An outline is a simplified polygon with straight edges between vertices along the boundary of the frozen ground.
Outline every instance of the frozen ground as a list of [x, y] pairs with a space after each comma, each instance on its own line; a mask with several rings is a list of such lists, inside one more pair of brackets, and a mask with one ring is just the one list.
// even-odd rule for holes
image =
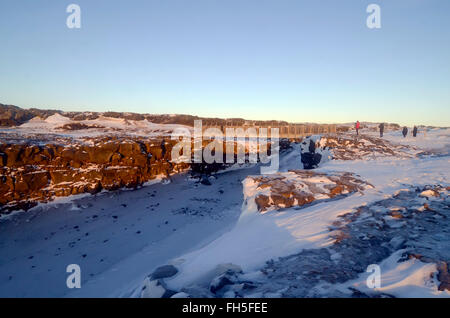
[[[422, 155], [411, 157], [369, 157], [357, 160], [330, 160], [316, 170], [324, 173], [351, 172], [374, 186], [360, 192], [300, 208], [294, 207], [260, 214], [254, 202], [254, 195], [247, 177], [260, 174], [257, 167], [234, 170], [218, 175], [209, 187], [187, 180], [186, 175], [178, 175], [170, 184], [155, 184], [133, 191], [104, 192], [95, 196], [86, 196], [69, 203], [44, 205], [26, 213], [19, 213], [0, 221], [0, 296], [13, 297], [39, 296], [74, 297], [138, 297], [145, 277], [160, 265], [173, 264], [180, 270], [176, 275], [165, 281], [170, 289], [187, 292], [180, 295], [229, 297], [336, 296], [342, 297], [385, 296], [409, 297], [414, 296], [449, 297], [448, 291], [438, 291], [438, 267], [449, 260], [448, 190], [450, 130], [434, 129], [415, 139], [402, 137], [399, 131], [385, 133], [391, 142], [417, 147], [409, 153]], [[217, 273], [218, 265], [227, 263], [238, 265], [243, 271], [235, 276], [236, 281], [213, 295], [209, 285]], [[376, 291], [365, 288], [365, 267], [371, 263], [380, 264], [382, 272], [382, 288]], [[66, 265], [80, 264], [82, 272], [82, 289], [69, 291], [66, 286]], [[300, 168], [300, 145], [294, 145], [293, 150], [280, 158], [280, 173]], [[438, 198], [419, 196], [428, 185], [444, 187]], [[392, 217], [392, 211], [400, 211], [401, 217]], [[375, 132], [362, 132], [375, 136]], [[423, 204], [430, 203], [427, 210]]]
[[[17, 213], [9, 218], [0, 220], [0, 297], [78, 297], [111, 297], [128, 296], [152, 269], [185, 252], [199, 247], [219, 236], [233, 224], [239, 216], [242, 199], [242, 182], [246, 175], [256, 173], [256, 167], [219, 174], [209, 187], [187, 179], [187, 175], [178, 175], [170, 184], [155, 184], [133, 191], [104, 192], [95, 196], [87, 196], [69, 203], [43, 205], [25, 213]], [[79, 264], [82, 272], [82, 288], [76, 291], [66, 288], [66, 267], [70, 264]]]
[[[264, 276], [255, 282], [255, 288], [242, 295], [276, 295], [288, 297], [450, 297], [449, 291], [439, 290], [441, 282], [437, 281], [438, 267], [447, 273], [446, 264], [450, 258], [450, 225], [448, 214], [450, 199], [446, 190], [442, 190], [441, 196], [431, 199], [421, 196], [422, 190], [412, 189], [405, 191], [401, 191], [390, 198], [359, 207], [355, 212], [339, 216], [329, 227], [329, 235], [335, 240], [325, 247], [303, 250], [299, 253], [278, 259], [269, 261], [262, 270]], [[367, 288], [366, 280], [370, 273], [365, 273], [370, 264], [379, 264], [381, 269], [381, 287], [374, 289]]]
[[[408, 135], [405, 137], [402, 136], [401, 131], [385, 131], [383, 139], [396, 143], [416, 147], [427, 151], [431, 151], [437, 154], [449, 155], [450, 147], [450, 128], [425, 128], [419, 127], [418, 133], [417, 137], [414, 138], [411, 133], [413, 128], [409, 128]], [[364, 134], [377, 137], [379, 136], [379, 132], [373, 131], [364, 131]]]
[[[245, 199], [240, 218], [233, 229], [208, 245], [185, 255], [176, 260], [180, 273], [164, 281], [169, 289], [189, 293], [193, 296], [246, 297], [274, 297], [341, 296], [346, 297], [355, 296], [348, 287], [346, 293], [330, 288], [322, 293], [312, 288], [320, 285], [322, 277], [331, 276], [327, 283], [340, 283], [346, 280], [356, 279], [372, 263], [378, 264], [399, 249], [408, 246], [414, 251], [417, 247], [410, 241], [415, 233], [409, 229], [416, 224], [420, 232], [414, 239], [441, 253], [440, 257], [428, 258], [428, 262], [449, 262], [450, 258], [447, 252], [449, 246], [448, 221], [449, 214], [448, 191], [441, 192], [436, 212], [423, 214], [432, 219], [425, 228], [420, 226], [421, 218], [413, 218], [406, 224], [398, 222], [399, 230], [390, 236], [383, 227], [372, 229], [372, 233], [366, 229], [356, 227], [355, 231], [361, 231], [361, 235], [371, 236], [366, 245], [358, 246], [361, 236], [352, 237], [347, 246], [342, 247], [342, 251], [336, 252], [336, 237], [329, 227], [343, 215], [353, 214], [366, 206], [376, 205], [377, 201], [393, 199], [402, 190], [415, 194], [415, 189], [429, 185], [448, 187], [450, 160], [448, 149], [449, 131], [433, 130], [416, 145], [414, 139], [409, 140], [410, 154], [431, 150], [428, 155], [397, 157], [393, 156], [381, 157], [371, 156], [358, 160], [335, 160], [327, 162], [317, 170], [323, 173], [341, 171], [354, 173], [375, 187], [337, 200], [330, 200], [300, 209], [294, 207], [260, 214], [254, 201], [253, 182], [244, 182]], [[379, 294], [392, 292], [389, 296], [407, 297], [413, 295], [449, 297], [449, 291], [439, 291], [435, 279], [416, 281], [414, 293], [409, 292], [409, 283], [401, 266], [395, 267], [388, 261], [389, 266], [382, 264], [389, 273], [391, 288], [379, 290]], [[218, 292], [210, 293], [210, 285], [224, 276], [217, 276], [220, 265], [231, 263], [243, 270], [243, 274], [235, 273], [225, 277], [231, 283]], [[413, 198], [405, 197], [400, 199], [407, 211], [422, 209], [426, 199], [418, 198], [422, 205], [418, 205]], [[281, 171], [286, 170], [294, 162], [299, 162], [294, 153], [282, 159]], [[426, 275], [437, 277], [436, 268], [428, 264]], [[408, 143], [393, 132], [389, 138], [394, 142]], [[290, 255], [292, 266], [288, 266], [289, 261], [277, 258]], [[336, 262], [345, 252], [344, 263], [340, 265]], [[374, 219], [386, 216], [382, 212], [373, 214]], [[269, 274], [268, 270], [279, 272], [279, 276]], [[436, 144], [432, 144], [435, 137], [440, 141]], [[391, 249], [384, 247], [392, 241]], [[393, 243], [397, 240], [403, 240], [398, 245]], [[397, 208], [389, 205], [385, 209]], [[383, 239], [377, 238], [380, 234]], [[365, 295], [361, 290], [360, 295]]]

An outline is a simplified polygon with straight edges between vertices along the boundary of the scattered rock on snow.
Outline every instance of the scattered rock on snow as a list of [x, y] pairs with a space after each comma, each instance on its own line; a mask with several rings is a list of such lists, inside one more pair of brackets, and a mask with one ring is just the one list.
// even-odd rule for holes
[[224, 263], [216, 266], [216, 267], [214, 270], [214, 275], [217, 276], [228, 272], [229, 273], [239, 274], [243, 272], [241, 267], [238, 265], [230, 263]]
[[[330, 236], [336, 240], [330, 248], [306, 249], [299, 253], [268, 262], [261, 271], [266, 277], [259, 281], [255, 288], [250, 290], [238, 289], [238, 284], [226, 286], [215, 295], [223, 297], [228, 290], [232, 290], [240, 297], [247, 297], [262, 292], [264, 296], [271, 296], [285, 288], [280, 297], [393, 297], [393, 295], [378, 292], [367, 294], [355, 289], [344, 292], [328, 287], [350, 281], [366, 271], [368, 264], [378, 264], [400, 249], [406, 249], [407, 253], [398, 262], [408, 261], [412, 257], [418, 259], [422, 262], [436, 264], [437, 272], [435, 276], [438, 282], [435, 292], [450, 290], [450, 251], [447, 247], [450, 243], [450, 223], [448, 215], [450, 199], [444, 187], [433, 186], [440, 194], [440, 200], [428, 200], [426, 212], [418, 208], [423, 204], [424, 198], [419, 194], [431, 187], [420, 188], [417, 191], [413, 188], [396, 193], [393, 197], [359, 207], [355, 211], [339, 216], [330, 228]], [[401, 218], [393, 217], [393, 212], [401, 214]], [[246, 275], [239, 275], [240, 280]]]
[[435, 197], [439, 197], [439, 193], [435, 190], [431, 189], [427, 189], [429, 190], [422, 191], [419, 196], [421, 197], [430, 198]]
[[232, 274], [225, 273], [213, 279], [210, 285], [210, 291], [214, 294], [225, 286], [228, 285], [232, 285], [235, 279]]
[[209, 179], [206, 175], [202, 175], [200, 183], [204, 185], [211, 185], [211, 183]]
[[150, 278], [153, 280], [171, 277], [177, 274], [178, 273], [178, 269], [175, 266], [171, 265], [165, 265], [158, 267], [150, 276]]
[[163, 281], [158, 279], [156, 280], [151, 280], [147, 277], [144, 282], [144, 285], [141, 292], [141, 298], [169, 298], [174, 295], [177, 293], [167, 288]]
[[243, 272], [240, 266], [230, 263], [225, 264], [220, 264], [215, 268], [214, 273], [217, 275], [211, 282], [209, 290], [214, 294], [221, 290], [221, 289], [227, 285], [232, 285], [238, 282], [237, 275]]

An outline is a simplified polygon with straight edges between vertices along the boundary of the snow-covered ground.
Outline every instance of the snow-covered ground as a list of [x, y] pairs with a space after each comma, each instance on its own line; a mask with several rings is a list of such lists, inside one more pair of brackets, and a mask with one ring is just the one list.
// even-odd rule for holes
[[[383, 139], [390, 141], [394, 143], [416, 147], [428, 151], [433, 151], [437, 153], [443, 153], [448, 155], [448, 151], [450, 151], [450, 128], [423, 128], [419, 127], [417, 137], [412, 137], [412, 128], [409, 128], [407, 136], [403, 137], [401, 131], [385, 131], [384, 134]], [[363, 133], [372, 136], [378, 137], [380, 132], [376, 131], [363, 131]]]
[[[386, 132], [384, 137], [392, 142], [415, 147], [410, 153], [434, 152], [412, 157], [371, 157], [355, 160], [329, 160], [315, 170], [322, 173], [351, 172], [373, 186], [339, 198], [321, 201], [315, 204], [260, 213], [254, 201], [254, 184], [248, 177], [260, 174], [257, 166], [234, 170], [219, 174], [210, 187], [188, 180], [186, 175], [175, 176], [170, 184], [153, 184], [134, 191], [105, 192], [94, 196], [86, 196], [69, 203], [45, 205], [0, 221], [0, 296], [9, 297], [41, 296], [70, 297], [132, 297], [139, 296], [145, 278], [158, 266], [172, 263], [180, 272], [164, 281], [171, 290], [187, 292], [183, 296], [210, 295], [209, 284], [217, 275], [221, 264], [234, 264], [243, 270], [238, 279], [254, 282], [254, 288], [245, 291], [228, 289], [218, 296], [232, 297], [238, 295], [247, 297], [312, 296], [301, 290], [294, 292], [289, 287], [296, 279], [314, 292], [313, 296], [352, 296], [349, 287], [370, 295], [365, 286], [365, 268], [358, 272], [348, 263], [338, 260], [357, 261], [359, 267], [374, 260], [381, 266], [381, 293], [399, 297], [424, 296], [450, 296], [449, 291], [439, 291], [436, 279], [437, 264], [411, 259], [398, 264], [398, 259], [412, 247], [405, 243], [392, 245], [396, 248], [384, 249], [361, 255], [349, 248], [336, 246], [336, 233], [330, 230], [334, 223], [347, 215], [352, 215], [362, 206], [373, 207], [372, 211], [378, 211], [376, 202], [392, 198], [403, 191], [433, 185], [448, 187], [450, 160], [449, 151], [450, 129], [433, 129], [415, 138], [403, 138], [400, 131]], [[294, 144], [291, 151], [283, 154], [280, 159], [280, 173], [301, 168], [299, 144]], [[82, 272], [82, 289], [71, 290], [66, 287], [66, 267], [70, 264], [80, 264]], [[445, 255], [449, 233], [427, 233], [426, 242]], [[324, 284], [313, 279], [323, 275], [313, 270], [336, 264], [336, 282]], [[288, 282], [289, 273], [283, 273], [281, 279], [272, 271], [292, 266], [303, 270]], [[356, 231], [365, 216], [361, 215], [351, 229]], [[443, 191], [441, 206], [448, 203], [448, 192]], [[440, 213], [448, 218], [448, 204]], [[398, 232], [388, 232], [394, 235], [409, 231], [400, 227]], [[438, 232], [440, 219], [436, 217], [437, 226], [430, 230]], [[377, 132], [361, 131], [375, 137]], [[367, 247], [356, 246], [362, 252]], [[371, 233], [376, 237], [382, 230]]]
[[[340, 160], [329, 161], [316, 171], [323, 172], [353, 172], [375, 187], [362, 193], [356, 193], [340, 200], [333, 200], [300, 209], [294, 207], [277, 212], [260, 214], [254, 202], [245, 200], [240, 218], [233, 229], [205, 247], [182, 256], [176, 262], [181, 272], [165, 281], [170, 289], [178, 290], [192, 286], [207, 287], [213, 276], [217, 274], [217, 265], [231, 263], [240, 266], [246, 275], [259, 277], [266, 261], [298, 252], [304, 249], [316, 249], [331, 246], [333, 240], [330, 234], [329, 227], [338, 216], [353, 212], [357, 208], [392, 196], [402, 189], [428, 185], [441, 185], [448, 188], [450, 156], [430, 156], [418, 158], [391, 157], [363, 160], [346, 161]], [[415, 145], [415, 139], [404, 140], [394, 132], [389, 137], [394, 143], [399, 141], [412, 147], [436, 151], [440, 154], [449, 152], [450, 130], [431, 130]], [[281, 160], [281, 172], [291, 168], [293, 163], [298, 164], [300, 160], [296, 148], [291, 154]], [[389, 269], [390, 283], [393, 287], [396, 279], [403, 281], [404, 272], [399, 272], [398, 278], [392, 265]], [[247, 179], [244, 183], [244, 194], [248, 197], [252, 196], [254, 182]], [[424, 282], [416, 289], [414, 296], [418, 293], [417, 289], [423, 287], [425, 296], [430, 287]], [[413, 294], [396, 290], [396, 295], [406, 297]], [[273, 292], [249, 295], [256, 296], [274, 296]], [[434, 290], [435, 295], [450, 295], [448, 291], [440, 292]], [[437, 248], [445, 249], [449, 246], [436, 245]], [[436, 144], [432, 141], [436, 138], [440, 141]], [[364, 257], [359, 254], [353, 257]]]
[[432, 263], [425, 263], [413, 258], [402, 262], [402, 254], [407, 250], [400, 249], [379, 264], [381, 275], [380, 287], [374, 291], [368, 287], [366, 282], [372, 272], [363, 272], [357, 279], [341, 284], [337, 284], [334, 288], [348, 293], [349, 288], [355, 288], [364, 293], [369, 294], [384, 293], [396, 297], [409, 297], [414, 298], [437, 297], [450, 297], [449, 291], [439, 292], [437, 287], [439, 284], [433, 274], [437, 272], [436, 264]]
[[[106, 134], [153, 137], [158, 137], [170, 134], [174, 130], [178, 128], [193, 130], [193, 128], [188, 126], [173, 124], [160, 124], [149, 122], [147, 119], [143, 120], [129, 120], [122, 118], [116, 118], [101, 116], [99, 118], [90, 120], [72, 120], [71, 118], [63, 116], [59, 114], [55, 114], [45, 119], [39, 117], [35, 117], [20, 126], [0, 129], [0, 133], [11, 135], [15, 134], [19, 136], [40, 135], [40, 136], [53, 135], [64, 137], [80, 138], [85, 137], [95, 137], [102, 136]], [[72, 125], [85, 125], [78, 129], [71, 130], [66, 128]]]
[[[42, 205], [25, 213], [19, 213], [0, 221], [0, 297], [78, 297], [112, 297], [129, 296], [133, 291], [154, 268], [181, 254], [199, 247], [216, 238], [231, 226], [239, 216], [242, 199], [242, 182], [248, 174], [254, 174], [259, 170], [255, 167], [219, 174], [209, 187], [188, 179], [187, 175], [172, 176], [172, 182], [167, 184], [155, 184], [131, 191], [104, 192], [95, 196], [85, 196], [70, 203], [53, 202], [48, 205]], [[78, 290], [69, 290], [66, 285], [66, 267], [70, 264], [77, 264], [81, 266], [82, 288]]]

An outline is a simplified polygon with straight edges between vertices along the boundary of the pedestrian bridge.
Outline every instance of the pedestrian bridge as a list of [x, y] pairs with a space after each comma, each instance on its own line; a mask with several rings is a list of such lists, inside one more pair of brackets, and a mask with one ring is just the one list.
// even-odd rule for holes
[[226, 130], [231, 128], [235, 130], [239, 129], [243, 129], [245, 132], [248, 129], [255, 130], [257, 134], [260, 128], [266, 128], [268, 131], [268, 137], [270, 137], [270, 128], [278, 128], [280, 138], [295, 139], [300, 138], [311, 135], [318, 134], [332, 133], [336, 133], [336, 124], [290, 124], [286, 125], [205, 125], [201, 128], [204, 131], [210, 128], [220, 129], [225, 136]]

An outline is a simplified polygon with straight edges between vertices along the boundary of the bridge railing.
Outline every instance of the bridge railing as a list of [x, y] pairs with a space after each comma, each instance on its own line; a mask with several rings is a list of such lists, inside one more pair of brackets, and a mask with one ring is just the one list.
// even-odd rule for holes
[[279, 128], [279, 138], [285, 138], [294, 139], [304, 137], [310, 135], [319, 134], [336, 133], [336, 124], [290, 124], [288, 125], [280, 125], [282, 126], [274, 125], [209, 125], [203, 126], [203, 131], [210, 128], [215, 128], [221, 130], [225, 134], [227, 128], [237, 129], [241, 128], [245, 131], [249, 128], [254, 128], [258, 132], [260, 128], [268, 128], [268, 135], [270, 138], [270, 128]]

